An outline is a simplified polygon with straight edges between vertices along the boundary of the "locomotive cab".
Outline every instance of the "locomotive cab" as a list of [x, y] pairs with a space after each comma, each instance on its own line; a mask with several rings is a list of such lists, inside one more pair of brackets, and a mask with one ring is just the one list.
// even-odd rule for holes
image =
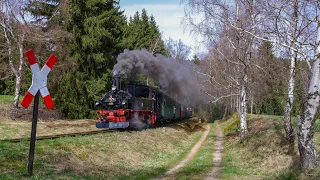
[[146, 110], [155, 111], [156, 91], [147, 86], [143, 85], [137, 85], [131, 84], [127, 86], [128, 90], [128, 92], [132, 95], [131, 102], [129, 105], [129, 109], [140, 110]]

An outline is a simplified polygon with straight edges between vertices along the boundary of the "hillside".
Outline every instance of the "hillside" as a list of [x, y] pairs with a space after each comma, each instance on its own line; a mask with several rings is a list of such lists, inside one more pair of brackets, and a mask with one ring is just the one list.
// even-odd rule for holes
[[[231, 117], [221, 122], [221, 123], [225, 130], [226, 137], [225, 142], [223, 179], [284, 179], [320, 179], [320, 168], [318, 167], [310, 171], [302, 172], [299, 168], [299, 156], [297, 140], [293, 143], [289, 143], [285, 138], [285, 133], [283, 127], [283, 117], [279, 116], [253, 115], [248, 120], [249, 135], [247, 139], [244, 143], [240, 144], [236, 131], [237, 117]], [[315, 132], [315, 143], [318, 153], [320, 149], [320, 132]], [[296, 128], [296, 121], [295, 117], [293, 123]]]

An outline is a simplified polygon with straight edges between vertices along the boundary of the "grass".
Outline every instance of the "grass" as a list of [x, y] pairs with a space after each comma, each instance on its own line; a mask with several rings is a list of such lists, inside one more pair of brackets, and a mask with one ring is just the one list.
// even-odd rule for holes
[[223, 174], [224, 178], [228, 179], [229, 178], [236, 175], [237, 176], [246, 175], [249, 173], [246, 170], [236, 166], [233, 163], [233, 156], [228, 152], [227, 154], [226, 152], [224, 159], [224, 163]]
[[[0, 95], [0, 109], [4, 107], [1, 106], [5, 106], [13, 104], [14, 100], [14, 95]], [[43, 104], [43, 101], [40, 95], [39, 102], [40, 105]], [[24, 95], [20, 95], [19, 100], [20, 102], [23, 99]], [[34, 100], [32, 100], [31, 104], [35, 103], [34, 102]]]
[[316, 132], [320, 132], [320, 119], [316, 119], [314, 126]]
[[13, 95], [0, 95], [0, 104], [8, 104], [13, 103], [14, 97]]
[[[223, 171], [223, 179], [301, 179], [320, 179], [320, 167], [316, 167], [315, 169], [304, 172], [299, 169], [299, 156], [297, 142], [291, 143], [286, 140], [283, 125], [283, 116], [253, 115], [247, 121], [248, 124], [249, 134], [246, 141], [242, 143], [239, 143], [238, 135], [235, 135], [226, 133], [225, 149], [223, 162], [224, 166]], [[318, 151], [320, 150], [320, 133], [316, 132], [315, 135], [315, 145]], [[235, 121], [234, 119], [230, 118], [222, 121], [222, 126], [227, 127]], [[294, 128], [296, 129], [296, 118], [292, 118]]]
[[212, 169], [213, 158], [213, 154], [215, 147], [214, 141], [215, 139], [215, 126], [216, 124], [211, 123], [210, 126], [211, 130], [206, 139], [203, 143], [201, 147], [194, 158], [183, 168], [177, 173], [176, 179], [179, 180], [184, 180], [188, 179], [192, 180], [197, 179], [203, 179], [207, 172]]
[[[88, 119], [86, 120], [68, 121], [64, 120], [60, 120], [52, 122], [38, 122], [37, 127], [37, 136], [53, 135], [60, 134], [68, 133], [83, 132], [93, 130], [98, 130], [95, 126], [95, 124], [96, 120], [92, 119]], [[22, 121], [4, 120], [0, 120], [0, 140], [4, 139], [15, 138], [29, 137], [30, 136], [31, 128], [31, 122], [29, 121]]]
[[38, 141], [36, 144], [36, 151], [34, 169], [34, 177], [28, 178], [26, 174], [29, 143], [27, 141], [16, 143], [0, 142], [0, 177], [3, 179], [148, 179], [159, 175], [171, 167], [184, 157], [201, 136], [203, 131], [191, 132], [186, 132], [183, 128], [175, 127], [173, 128], [167, 127], [165, 131], [161, 128], [135, 132], [118, 132], [92, 135], [88, 136], [67, 137], [51, 140]]
[[14, 96], [12, 95], [0, 95], [0, 120], [9, 119], [9, 117], [11, 112], [11, 108], [13, 103]]

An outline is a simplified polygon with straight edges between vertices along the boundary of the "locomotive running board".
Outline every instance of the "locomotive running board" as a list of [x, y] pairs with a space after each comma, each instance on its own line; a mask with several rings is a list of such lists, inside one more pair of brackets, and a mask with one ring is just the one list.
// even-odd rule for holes
[[96, 122], [96, 127], [99, 128], [117, 129], [123, 128], [127, 128], [129, 126], [129, 122]]

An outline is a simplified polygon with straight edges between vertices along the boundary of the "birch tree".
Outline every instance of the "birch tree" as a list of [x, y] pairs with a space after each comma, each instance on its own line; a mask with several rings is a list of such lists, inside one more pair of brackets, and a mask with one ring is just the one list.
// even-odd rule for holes
[[285, 106], [284, 123], [284, 127], [286, 134], [286, 136], [289, 141], [293, 141], [295, 136], [291, 123], [291, 114], [293, 106], [294, 100], [295, 85], [296, 65], [298, 59], [306, 59], [307, 55], [304, 51], [303, 43], [309, 38], [304, 38], [310, 35], [308, 31], [310, 24], [308, 21], [304, 21], [302, 17], [306, 15], [305, 6], [306, 2], [299, 0], [282, 0], [268, 3], [263, 5], [265, 7], [264, 14], [264, 19], [270, 19], [270, 23], [265, 26], [267, 34], [272, 37], [276, 44], [286, 51], [290, 60], [288, 79], [287, 92], [287, 101]]
[[285, 107], [284, 122], [284, 128], [286, 132], [286, 136], [289, 141], [293, 141], [295, 136], [294, 133], [291, 122], [291, 115], [294, 99], [295, 78], [296, 64], [298, 52], [293, 49], [297, 49], [296, 43], [298, 38], [297, 32], [298, 26], [298, 0], [293, 0], [292, 5], [292, 9], [293, 11], [292, 16], [292, 20], [290, 24], [292, 24], [291, 30], [290, 32], [291, 38], [289, 36], [288, 39], [291, 39], [290, 47], [290, 66], [289, 70], [288, 91], [288, 95], [287, 102]]
[[[224, 58], [224, 60], [229, 60], [235, 64], [235, 68], [239, 72], [239, 76], [231, 79], [239, 84], [236, 86], [238, 89], [239, 105], [238, 111], [240, 115], [240, 142], [244, 141], [248, 133], [246, 119], [247, 111], [248, 85], [249, 81], [248, 76], [249, 69], [252, 63], [253, 52], [255, 48], [255, 37], [245, 34], [240, 30], [244, 29], [251, 32], [255, 32], [256, 25], [255, 24], [254, 5], [252, 0], [246, 1], [241, 1], [239, 0], [228, 2], [217, 0], [210, 1], [208, 0], [187, 0], [186, 17], [186, 22], [193, 27], [194, 31], [202, 35], [209, 40], [209, 44], [215, 44], [221, 36], [221, 32], [228, 30], [230, 33], [225, 36], [226, 41], [233, 50], [234, 59]], [[215, 102], [223, 97], [230, 97], [232, 94], [219, 97], [213, 97]], [[234, 23], [236, 27], [242, 27], [237, 30], [229, 25]], [[196, 17], [191, 15], [199, 15]]]
[[165, 43], [166, 48], [169, 52], [171, 57], [179, 61], [179, 63], [181, 63], [185, 60], [187, 60], [190, 53], [190, 47], [183, 43], [181, 39], [177, 40], [173, 40], [172, 38], [169, 38]]
[[[25, 18], [25, 12], [23, 8], [25, 4], [23, 0], [0, 0], [1, 11], [1, 15], [0, 24], [3, 30], [3, 36], [5, 37], [6, 43], [5, 51], [8, 53], [7, 60], [9, 64], [10, 69], [13, 73], [15, 77], [15, 86], [14, 101], [13, 105], [17, 108], [18, 107], [19, 99], [21, 84], [24, 56], [24, 44], [26, 36], [27, 24]], [[19, 56], [15, 56], [16, 53]]]
[[288, 56], [290, 60], [288, 80], [287, 91], [287, 101], [285, 107], [284, 124], [284, 128], [286, 132], [286, 136], [289, 141], [294, 141], [294, 132], [291, 123], [291, 114], [294, 101], [295, 81], [296, 68], [297, 58], [305, 60], [309, 58], [308, 53], [304, 52], [306, 49], [310, 49], [308, 42], [310, 39], [310, 21], [307, 21], [301, 17], [307, 17], [309, 13], [307, 9], [308, 1], [296, 0], [286, 0], [280, 1], [276, 1], [257, 1], [258, 5], [261, 9], [261, 15], [259, 19], [265, 21], [260, 25], [263, 27], [260, 34], [263, 34], [270, 38], [263, 38], [256, 33], [251, 31], [248, 31], [231, 23], [229, 24], [236, 29], [240, 30], [257, 38], [264, 41], [269, 41], [275, 44], [279, 48], [278, 53], [288, 52]]
[[315, 116], [317, 112], [319, 105], [320, 98], [319, 94], [320, 86], [320, 25], [319, 2], [315, 2], [313, 8], [310, 8], [311, 11], [316, 12], [316, 21], [312, 20], [315, 18], [305, 19], [316, 25], [317, 31], [316, 39], [314, 47], [315, 47], [315, 59], [312, 64], [312, 74], [311, 79], [309, 84], [307, 100], [305, 106], [304, 112], [298, 118], [298, 130], [297, 134], [298, 138], [298, 145], [300, 156], [300, 164], [301, 168], [305, 169], [309, 169], [314, 167], [317, 165], [318, 155], [317, 151], [314, 144], [314, 130]]
[[[290, 62], [291, 60], [288, 82], [288, 102], [286, 106], [286, 115], [290, 116], [293, 102], [293, 96], [295, 81], [294, 77], [295, 73], [297, 59], [305, 60], [310, 58], [312, 54], [310, 50], [313, 44], [311, 38], [318, 37], [314, 46], [316, 60], [313, 61], [311, 83], [310, 81], [307, 100], [304, 111], [298, 119], [298, 141], [300, 156], [300, 163], [302, 168], [305, 169], [313, 168], [317, 163], [318, 154], [314, 146], [313, 136], [314, 134], [313, 126], [315, 121], [315, 117], [319, 104], [320, 97], [318, 92], [320, 84], [320, 60], [319, 56], [320, 50], [320, 39], [319, 14], [314, 15], [318, 18], [312, 17], [315, 12], [319, 13], [319, 4], [315, 1], [282, 1], [277, 5], [278, 1], [273, 4], [263, 4], [265, 1], [260, 1], [260, 8], [271, 8], [266, 10], [264, 15], [260, 17], [256, 15], [257, 19], [264, 23], [260, 24], [263, 29], [265, 34], [269, 35], [270, 39], [264, 38], [258, 33], [255, 28], [249, 29], [245, 28], [228, 16], [221, 16], [221, 13], [216, 12], [226, 12], [224, 14], [232, 14], [232, 11], [224, 11], [230, 8], [222, 3], [216, 3], [218, 1], [197, 1], [205, 10], [211, 12], [211, 14], [204, 13], [206, 20], [201, 21], [200, 25], [204, 25], [204, 23], [208, 23], [207, 19], [213, 15], [217, 15], [215, 19], [225, 19], [225, 24], [243, 33], [248, 34], [260, 40], [272, 42], [277, 45], [277, 48], [284, 49], [282, 52], [289, 52]], [[285, 120], [284, 124], [288, 139], [293, 139], [293, 131], [291, 126], [290, 117], [283, 119]], [[192, 24], [200, 30], [204, 29], [203, 34], [210, 33], [210, 32], [207, 26], [199, 26], [199, 24]], [[317, 35], [314, 35], [313, 29], [317, 25]], [[276, 12], [274, 17], [270, 16], [269, 12]], [[244, 9], [250, 11], [250, 3]], [[215, 2], [215, 8], [207, 8], [208, 6], [212, 6]], [[242, 84], [240, 89], [245, 89]], [[236, 45], [234, 49], [238, 49]], [[241, 82], [244, 84], [245, 80]], [[244, 74], [246, 74], [244, 69]]]
[[[308, 3], [301, 0], [265, 1], [255, 1], [250, 0], [229, 2], [228, 3], [217, 1], [194, 0], [189, 2], [196, 3], [201, 6], [207, 6], [203, 11], [199, 12], [204, 14], [205, 18], [209, 18], [216, 19], [216, 21], [220, 21], [240, 32], [248, 34], [259, 40], [268, 41], [276, 44], [278, 48], [284, 52], [288, 52], [288, 56], [290, 60], [287, 91], [287, 102], [285, 107], [284, 128], [286, 132], [286, 136], [289, 141], [294, 141], [294, 134], [291, 122], [291, 114], [294, 101], [295, 82], [296, 64], [297, 59], [308, 59], [308, 53], [304, 52], [306, 49], [310, 49], [307, 43], [310, 37], [310, 21], [304, 21], [302, 17], [308, 16], [308, 12], [306, 9]], [[241, 5], [245, 12], [251, 14], [246, 18], [250, 19], [251, 30], [247, 27], [241, 27], [238, 21], [235, 21], [230, 14], [232, 15], [232, 11], [229, 4], [235, 3]], [[204, 36], [210, 31], [203, 25], [208, 22], [205, 20], [198, 24], [197, 30], [202, 31]], [[238, 17], [238, 11], [236, 7], [235, 13], [235, 17]], [[241, 100], [241, 107], [244, 107], [245, 103]], [[243, 75], [243, 84], [246, 84], [245, 77]], [[245, 75], [247, 71], [245, 67], [243, 71]], [[196, 23], [192, 22], [193, 27], [197, 25]], [[211, 13], [204, 13], [204, 11], [211, 11]], [[270, 37], [265, 39], [264, 36]], [[205, 32], [201, 30], [205, 28]], [[239, 114], [246, 114], [243, 112]]]
[[[298, 144], [300, 155], [300, 164], [303, 169], [313, 168], [317, 163], [318, 154], [315, 148], [314, 143], [314, 130], [315, 117], [319, 104], [319, 100], [320, 100], [319, 96], [320, 78], [320, 44], [319, 46], [320, 40], [320, 27], [318, 23], [318, 27], [317, 44], [318, 46], [316, 50], [316, 59], [313, 63], [312, 72], [312, 77], [309, 85], [308, 96], [305, 109], [302, 115], [298, 119]], [[320, 20], [319, 17], [318, 15], [318, 20]]]

